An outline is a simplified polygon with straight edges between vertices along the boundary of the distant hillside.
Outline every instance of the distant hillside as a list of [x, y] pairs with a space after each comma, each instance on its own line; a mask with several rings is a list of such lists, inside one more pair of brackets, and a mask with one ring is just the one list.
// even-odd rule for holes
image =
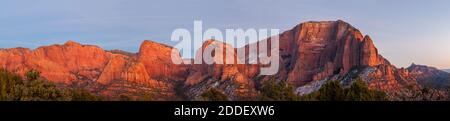
[[443, 69], [443, 71], [445, 71], [449, 73], [450, 73], [450, 69]]
[[[367, 35], [363, 35], [360, 31], [344, 21], [313, 21], [302, 23], [280, 34], [278, 38], [268, 38], [253, 44], [268, 43], [279, 41], [279, 52], [270, 56], [279, 56], [279, 65], [277, 73], [273, 75], [260, 75], [261, 68], [268, 66], [260, 63], [250, 64], [196, 64], [188, 65], [172, 63], [172, 59], [181, 60], [181, 55], [172, 55], [179, 52], [173, 51], [173, 47], [163, 44], [148, 40], [143, 41], [138, 52], [132, 53], [120, 50], [112, 50], [108, 51], [94, 45], [86, 45], [71, 41], [65, 43], [39, 47], [35, 49], [19, 48], [0, 49], [0, 67], [8, 71], [26, 78], [26, 71], [33, 70], [40, 72], [40, 76], [60, 87], [66, 87], [78, 89], [84, 89], [109, 99], [132, 100], [150, 99], [155, 100], [203, 100], [202, 98], [216, 95], [220, 92], [227, 96], [229, 100], [258, 100], [260, 92], [269, 92], [266, 96], [275, 99], [273, 95], [286, 94], [290, 93], [279, 92], [279, 87], [275, 86], [266, 90], [263, 84], [269, 82], [280, 83], [284, 81], [294, 87], [286, 89], [300, 96], [320, 91], [322, 85], [326, 85], [330, 81], [337, 80], [345, 88], [349, 87], [360, 78], [368, 86], [361, 86], [374, 90], [385, 92], [389, 100], [443, 100], [448, 99], [444, 88], [450, 86], [450, 74], [433, 67], [422, 65], [413, 65], [407, 68], [398, 68], [393, 65], [379, 53], [372, 39]], [[198, 52], [206, 51], [209, 46], [217, 49], [215, 53], [234, 52], [238, 50], [250, 50], [250, 44], [240, 48], [235, 48], [223, 42], [213, 40], [209, 40], [204, 42]], [[237, 60], [239, 55], [235, 54], [226, 60], [222, 60], [225, 55], [214, 55], [214, 60], [226, 62]], [[253, 60], [248, 52], [242, 60]], [[0, 93], [4, 88], [5, 84], [0, 83]], [[359, 95], [354, 92], [348, 95]], [[194, 59], [203, 59], [199, 56]], [[276, 89], [273, 93], [270, 89]], [[202, 55], [200, 52], [195, 55]], [[9, 91], [3, 91], [4, 94]]]

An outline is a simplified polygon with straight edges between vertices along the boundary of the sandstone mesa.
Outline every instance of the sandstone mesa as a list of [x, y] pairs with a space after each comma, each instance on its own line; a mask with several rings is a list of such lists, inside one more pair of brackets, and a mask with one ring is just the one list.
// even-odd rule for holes
[[[20, 48], [0, 49], [0, 66], [10, 71], [23, 75], [27, 70], [34, 69], [40, 71], [42, 76], [62, 87], [79, 88], [85, 88], [97, 94], [113, 97], [123, 95], [141, 96], [144, 92], [153, 94], [161, 100], [174, 100], [179, 90], [190, 99], [196, 98], [204, 91], [212, 87], [219, 89], [235, 100], [253, 96], [257, 94], [255, 89], [260, 83], [271, 79], [286, 80], [296, 86], [299, 94], [316, 90], [326, 80], [342, 80], [342, 84], [349, 85], [355, 76], [360, 76], [369, 84], [369, 88], [385, 91], [392, 100], [400, 100], [400, 97], [411, 97], [415, 90], [420, 90], [423, 85], [431, 83], [448, 84], [450, 81], [450, 77], [448, 73], [428, 67], [413, 65], [407, 69], [394, 67], [389, 61], [379, 54], [372, 39], [367, 35], [363, 35], [360, 31], [344, 21], [332, 21], [308, 22], [299, 24], [292, 29], [281, 33], [279, 37], [280, 48], [280, 67], [277, 74], [270, 76], [258, 76], [259, 68], [263, 64], [214, 64], [210, 65], [206, 64], [182, 65], [173, 64], [171, 59], [172, 47], [147, 40], [143, 41], [138, 53], [129, 53], [122, 51], [107, 51], [97, 46], [80, 44], [69, 40], [65, 44], [44, 46], [34, 49]], [[241, 49], [248, 50], [248, 45], [241, 48], [234, 48], [224, 43], [208, 39], [198, 51], [202, 51], [207, 45], [216, 45], [223, 48], [224, 53]], [[232, 58], [226, 58], [225, 61], [236, 61], [237, 57], [233, 54]], [[436, 74], [446, 79], [434, 79]], [[222, 59], [225, 57], [218, 55], [214, 59]], [[273, 41], [269, 38], [261, 41]]]

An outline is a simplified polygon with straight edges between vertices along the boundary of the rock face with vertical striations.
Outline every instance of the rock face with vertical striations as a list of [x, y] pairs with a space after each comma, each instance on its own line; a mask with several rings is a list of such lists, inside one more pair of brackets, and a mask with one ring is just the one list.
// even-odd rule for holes
[[46, 46], [40, 47], [34, 50], [24, 49], [20, 48], [6, 49], [0, 50], [0, 53], [4, 53], [0, 57], [1, 58], [2, 66], [8, 70], [16, 73], [23, 74], [28, 70], [35, 69], [41, 72], [41, 75], [54, 82], [64, 84], [71, 84], [79, 80], [90, 81], [94, 81], [96, 79], [110, 59], [112, 55], [111, 53], [107, 53], [99, 47], [95, 46], [87, 45], [83, 45], [76, 43], [72, 41], [69, 41], [62, 45], [56, 45]]
[[[439, 88], [447, 86], [450, 78], [448, 73], [433, 68], [414, 64], [408, 68], [397, 68], [379, 54], [372, 39], [367, 35], [363, 35], [360, 31], [344, 21], [332, 21], [306, 22], [298, 25], [291, 29], [280, 34], [278, 39], [268, 38], [252, 44], [275, 41], [279, 42], [281, 48], [275, 48], [269, 45], [270, 50], [279, 49], [280, 63], [278, 74], [267, 76], [259, 75], [261, 67], [266, 66], [258, 63], [252, 64], [236, 64], [238, 58], [248, 61], [254, 61], [249, 55], [249, 45], [239, 48], [235, 48], [225, 43], [212, 40], [204, 41], [202, 48], [198, 49], [195, 59], [203, 57], [199, 52], [205, 52], [212, 47], [217, 49], [208, 54], [214, 55], [212, 59], [224, 63], [205, 64], [207, 63], [189, 65], [175, 64], [171, 60], [182, 60], [179, 52], [172, 47], [147, 40], [142, 43], [138, 53], [131, 53], [119, 50], [106, 51], [99, 47], [91, 45], [84, 45], [71, 41], [61, 45], [42, 46], [33, 50], [25, 48], [0, 49], [0, 67], [23, 76], [26, 71], [33, 69], [41, 72], [41, 76], [62, 87], [77, 88], [84, 88], [101, 95], [109, 97], [113, 100], [124, 95], [136, 98], [146, 95], [151, 95], [156, 100], [177, 100], [181, 98], [195, 100], [205, 91], [211, 88], [215, 88], [225, 93], [233, 100], [244, 100], [256, 97], [258, 93], [257, 89], [263, 81], [274, 79], [278, 81], [285, 80], [296, 86], [298, 94], [306, 94], [316, 90], [325, 82], [331, 80], [340, 80], [344, 86], [350, 85], [356, 77], [361, 77], [368, 83], [369, 88], [387, 92], [391, 100], [403, 100], [407, 99], [416, 100], [421, 89], [429, 86]], [[236, 53], [239, 50], [245, 50], [245, 57], [238, 57]], [[441, 98], [434, 94], [432, 97]]]
[[[171, 98], [175, 94], [173, 87], [176, 81], [184, 81], [187, 75], [187, 66], [171, 64], [170, 55], [172, 48], [164, 45], [148, 41], [144, 41], [138, 54], [127, 54], [108, 52], [96, 46], [88, 45], [82, 45], [73, 41], [68, 41], [62, 45], [53, 45], [40, 47], [34, 50], [23, 48], [0, 49], [0, 63], [2, 67], [8, 70], [22, 75], [27, 71], [33, 69], [39, 71], [43, 77], [57, 84], [62, 87], [68, 87], [87, 88], [93, 92], [113, 97], [121, 95], [132, 95], [155, 94], [163, 98]], [[135, 88], [136, 85], [144, 88]]]
[[286, 67], [287, 80], [298, 86], [303, 85], [315, 80], [322, 80], [334, 75], [338, 75], [343, 76], [353, 69], [369, 66], [376, 66], [384, 63], [383, 57], [379, 56], [377, 50], [369, 36], [363, 36], [360, 31], [348, 24], [342, 21], [327, 21], [323, 22], [309, 22], [303, 23], [286, 32], [282, 33], [280, 36], [280, 48], [282, 52], [282, 61]]
[[[263, 81], [274, 79], [279, 80], [286, 80], [298, 87], [298, 94], [305, 94], [304, 86], [309, 87], [313, 84], [318, 85], [306, 92], [311, 92], [320, 88], [321, 81], [334, 80], [341, 80], [344, 85], [350, 85], [356, 77], [361, 76], [366, 80], [370, 88], [384, 91], [391, 95], [392, 99], [401, 96], [412, 96], [413, 94], [408, 90], [419, 90], [420, 86], [412, 79], [402, 76], [400, 71], [380, 55], [371, 38], [366, 35], [364, 37], [360, 31], [349, 24], [340, 20], [338, 21], [308, 22], [299, 25], [290, 30], [284, 32], [279, 35], [280, 53], [280, 67], [277, 75], [267, 76], [258, 76], [259, 72], [260, 64], [233, 65], [207, 65], [203, 64], [199, 65], [194, 65], [190, 75], [187, 79], [186, 84], [197, 88], [190, 88], [200, 92], [199, 87], [205, 88], [207, 84], [220, 87], [221, 82], [232, 82], [238, 79], [245, 80], [240, 82], [252, 82], [255, 87]], [[215, 41], [206, 41], [200, 50], [203, 51], [208, 45], [223, 48], [229, 48], [225, 52], [235, 52], [236, 49], [223, 43]], [[238, 88], [220, 88], [225, 92], [231, 95], [235, 93], [226, 89], [232, 89], [236, 90]], [[228, 61], [235, 61], [228, 58], [223, 59], [223, 55], [219, 56], [216, 55], [214, 59], [222, 59]], [[277, 40], [269, 38], [263, 41], [269, 42]], [[244, 49], [248, 51], [249, 45], [238, 49]], [[245, 60], [250, 60], [248, 53]], [[222, 80], [220, 81], [210, 81], [212, 80]], [[233, 59], [237, 57], [233, 55]]]
[[[186, 69], [182, 68], [178, 68], [179, 66], [180, 65], [173, 64], [172, 61], [171, 57], [172, 51], [172, 47], [165, 45], [146, 40], [141, 45], [138, 55], [137, 60], [143, 64], [146, 67], [147, 71], [151, 78], [156, 78], [172, 80], [184, 80], [187, 73]], [[181, 60], [181, 56], [176, 56], [175, 59]], [[179, 55], [179, 52], [175, 54]]]
[[[409, 71], [404, 69], [399, 69], [392, 65], [385, 58], [380, 55], [372, 40], [368, 35], [364, 35], [357, 29], [345, 22], [340, 20], [336, 21], [307, 22], [300, 24], [292, 29], [284, 32], [279, 35], [280, 50], [281, 64], [279, 72], [274, 76], [252, 77], [260, 81], [266, 81], [275, 77], [278, 80], [285, 80], [297, 86], [297, 93], [304, 94], [319, 89], [323, 81], [334, 80], [342, 80], [341, 84], [350, 85], [356, 77], [362, 77], [368, 83], [370, 88], [380, 90], [387, 92], [392, 100], [402, 100], [397, 97], [413, 97], [422, 87], [417, 82], [414, 77], [408, 75]], [[273, 41], [270, 38], [262, 41]]]
[[[253, 80], [250, 75], [255, 75], [256, 71], [251, 71], [257, 68], [255, 66], [243, 64], [237, 64], [237, 58], [236, 49], [230, 45], [219, 41], [213, 40], [208, 40], [203, 43], [202, 47], [197, 52], [195, 57], [196, 59], [201, 58], [200, 60], [203, 60], [202, 64], [196, 64], [192, 65], [191, 71], [185, 83], [186, 87], [188, 91], [187, 96], [194, 99], [200, 95], [205, 91], [211, 88], [216, 88], [221, 90], [230, 96], [234, 100], [243, 100], [247, 98], [253, 98], [256, 96], [255, 85]], [[205, 57], [201, 55], [206, 55], [211, 54], [213, 57], [209, 59], [204, 58]], [[212, 60], [207, 62], [204, 60]]]

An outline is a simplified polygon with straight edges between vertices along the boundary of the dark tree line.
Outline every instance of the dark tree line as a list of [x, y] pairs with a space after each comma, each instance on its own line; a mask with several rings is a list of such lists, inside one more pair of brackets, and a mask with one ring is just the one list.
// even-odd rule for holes
[[[387, 96], [384, 92], [380, 91], [374, 90], [369, 89], [365, 82], [361, 78], [357, 78], [348, 88], [344, 88], [338, 81], [329, 81], [323, 85], [316, 91], [309, 94], [304, 95], [300, 96], [295, 93], [295, 87], [287, 82], [283, 81], [277, 82], [274, 80], [264, 82], [261, 87], [259, 97], [259, 98], [255, 100], [268, 101], [383, 101], [387, 100]], [[201, 96], [201, 100], [208, 101], [227, 101], [228, 99], [227, 95], [216, 89], [212, 88], [204, 92]]]
[[388, 99], [385, 93], [380, 91], [374, 90], [369, 89], [365, 83], [360, 77], [349, 87], [345, 88], [337, 81], [329, 81], [323, 85], [321, 87], [318, 91], [305, 95], [299, 96], [295, 93], [293, 86], [284, 81], [277, 83], [274, 80], [264, 83], [261, 90], [261, 100], [276, 101], [383, 101]]

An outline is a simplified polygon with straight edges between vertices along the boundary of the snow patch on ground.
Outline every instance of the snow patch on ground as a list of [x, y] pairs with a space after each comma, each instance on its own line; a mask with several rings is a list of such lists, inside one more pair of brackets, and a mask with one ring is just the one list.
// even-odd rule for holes
[[316, 81], [315, 81], [303, 86], [299, 87], [296, 89], [296, 93], [299, 95], [304, 95], [309, 94], [316, 91], [320, 89], [321, 86], [327, 82], [327, 79], [322, 80]]
[[[326, 79], [322, 80], [314, 81], [310, 83], [300, 87], [296, 88], [296, 93], [299, 95], [304, 95], [309, 94], [316, 91], [320, 89], [321, 86], [330, 80], [331, 79]], [[341, 79], [337, 79], [339, 78], [337, 75], [332, 77], [331, 80], [341, 80], [341, 82], [339, 82], [345, 86], [349, 86], [353, 81], [353, 78], [352, 80], [351, 75], [356, 74], [358, 74], [358, 70], [354, 70], [352, 71]], [[368, 77], [368, 75], [374, 71], [375, 71], [375, 69], [370, 67], [366, 68], [364, 68], [359, 74], [362, 78], [368, 82], [371, 82], [367, 79]]]

